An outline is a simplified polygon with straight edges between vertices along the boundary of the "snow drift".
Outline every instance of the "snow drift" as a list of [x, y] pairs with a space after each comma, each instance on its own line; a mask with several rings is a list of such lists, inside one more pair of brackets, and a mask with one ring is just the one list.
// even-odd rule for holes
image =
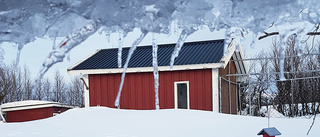
[[[74, 136], [72, 137], [90, 136], [131, 137], [193, 137], [197, 136], [206, 137], [214, 137], [242, 137], [247, 136], [254, 137], [263, 128], [267, 127], [267, 118], [232, 115], [222, 114], [208, 111], [188, 110], [171, 109], [165, 110], [126, 110], [114, 109], [103, 107], [92, 107], [90, 108], [80, 108], [68, 110], [67, 112], [61, 114], [47, 119], [21, 123], [0, 123], [0, 133], [1, 137], [5, 137], [9, 136], [20, 137], [30, 136], [37, 137], [54, 137], [58, 136], [67, 137]], [[298, 119], [278, 118], [271, 118], [270, 121], [271, 122], [270, 126], [275, 127], [282, 133], [281, 137], [288, 137], [297, 136], [301, 137], [305, 136], [313, 120], [302, 118]], [[319, 122], [316, 122], [308, 137], [319, 137], [320, 135], [319, 129], [320, 125]]]

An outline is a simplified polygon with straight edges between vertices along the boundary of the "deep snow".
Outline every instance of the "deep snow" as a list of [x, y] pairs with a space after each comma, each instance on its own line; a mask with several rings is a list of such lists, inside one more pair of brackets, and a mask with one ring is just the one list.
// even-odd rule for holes
[[[234, 115], [222, 114], [208, 111], [167, 109], [163, 110], [121, 110], [102, 107], [93, 107], [89, 108], [76, 108], [54, 117], [46, 119], [35, 121], [20, 123], [0, 123], [0, 136], [3, 137], [20, 137], [18, 136], [25, 137], [29, 136], [36, 137], [55, 137], [59, 136], [66, 137], [77, 137], [81, 136], [88, 137], [88, 136], [97, 137], [101, 136], [106, 137], [191, 137], [255, 137], [259, 131], [267, 126], [267, 118]], [[270, 126], [275, 127], [282, 133], [281, 137], [302, 137], [307, 136], [306, 134], [313, 120], [304, 117], [302, 118], [271, 118], [270, 121], [271, 122]], [[308, 137], [320, 137], [320, 123], [317, 121], [320, 117], [317, 117], [316, 121]]]

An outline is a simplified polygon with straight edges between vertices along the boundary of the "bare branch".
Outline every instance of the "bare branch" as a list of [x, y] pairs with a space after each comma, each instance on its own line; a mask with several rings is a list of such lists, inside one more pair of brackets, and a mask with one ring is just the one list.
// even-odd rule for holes
[[320, 32], [308, 32], [307, 35], [320, 35]]
[[[320, 26], [320, 22], [315, 28], [316, 29], [312, 32], [308, 32], [307, 35], [311, 36], [320, 35], [320, 32], [317, 32]], [[275, 35], [279, 35], [279, 32], [272, 32], [270, 33], [264, 32], [265, 35], [259, 37], [258, 40], [260, 40], [269, 36]], [[275, 24], [271, 24], [271, 26], [270, 27], [274, 25]]]
[[[269, 36], [275, 35], [279, 35], [279, 32], [273, 32], [269, 33], [265, 32], [264, 31], [265, 35], [259, 37], [258, 40], [260, 40]], [[320, 32], [309, 32], [306, 34], [312, 36], [316, 35], [320, 35]]]
[[269, 36], [275, 35], [279, 35], [279, 32], [273, 32], [269, 33], [265, 32], [264, 31], [265, 35], [259, 37], [258, 40], [260, 40]]

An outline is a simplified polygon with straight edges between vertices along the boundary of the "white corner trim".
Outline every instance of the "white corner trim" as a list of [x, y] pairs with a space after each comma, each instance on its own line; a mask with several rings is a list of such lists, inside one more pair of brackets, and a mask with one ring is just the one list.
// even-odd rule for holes
[[189, 81], [177, 81], [179, 82], [174, 82], [174, 99], [175, 105], [174, 103], [175, 109], [178, 109], [178, 93], [177, 84], [184, 83], [188, 84], [187, 85], [187, 109], [190, 109], [190, 101], [189, 86]]
[[[211, 63], [209, 64], [205, 64], [187, 65], [175, 65], [172, 70], [170, 68], [170, 66], [160, 66], [158, 67], [158, 71], [170, 71], [185, 70], [205, 69], [216, 68], [223, 68], [225, 64], [221, 63]], [[68, 70], [68, 74], [70, 75], [75, 74], [108, 74], [119, 73], [123, 73], [123, 68], [116, 68], [114, 69], [98, 69], [80, 70]], [[126, 72], [126, 73], [145, 72], [153, 72], [153, 67], [140, 67], [138, 68], [128, 68]]]
[[[83, 88], [84, 88], [84, 95], [85, 105], [86, 109], [88, 107], [90, 107], [90, 99], [89, 88], [87, 91], [85, 84]], [[87, 77], [83, 77], [84, 82], [89, 86], [89, 78]]]
[[219, 83], [218, 73], [218, 71], [219, 73], [218, 68], [212, 68], [212, 111], [215, 112], [219, 112], [219, 97], [218, 93], [219, 89], [218, 85], [219, 87], [218, 81]]
[[6, 119], [4, 117], [0, 106], [0, 116], [2, 120], [2, 121], [6, 123]]

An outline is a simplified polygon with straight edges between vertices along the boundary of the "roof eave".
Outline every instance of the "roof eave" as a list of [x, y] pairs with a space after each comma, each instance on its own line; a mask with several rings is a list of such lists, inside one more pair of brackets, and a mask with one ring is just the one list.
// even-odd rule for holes
[[31, 104], [30, 101], [20, 101], [18, 102], [14, 102], [8, 103], [1, 105], [1, 110], [2, 112], [15, 111], [22, 110], [35, 109], [51, 107], [57, 107], [70, 108], [74, 108], [73, 106], [69, 106], [61, 103], [56, 102], [40, 101], [31, 101]]
[[[158, 67], [158, 71], [171, 71], [185, 70], [205, 69], [218, 68], [222, 68], [224, 65], [224, 63], [207, 63], [209, 64], [205, 64], [187, 65], [175, 65], [172, 70], [170, 68], [170, 66], [160, 66]], [[123, 68], [117, 68], [113, 69], [97, 69], [79, 70], [68, 70], [68, 74], [70, 75], [77, 74], [84, 74], [82, 75], [89, 74], [110, 74], [119, 73], [123, 73]], [[138, 67], [136, 68], [128, 68], [126, 72], [127, 73], [146, 72], [153, 72], [153, 67]]]

